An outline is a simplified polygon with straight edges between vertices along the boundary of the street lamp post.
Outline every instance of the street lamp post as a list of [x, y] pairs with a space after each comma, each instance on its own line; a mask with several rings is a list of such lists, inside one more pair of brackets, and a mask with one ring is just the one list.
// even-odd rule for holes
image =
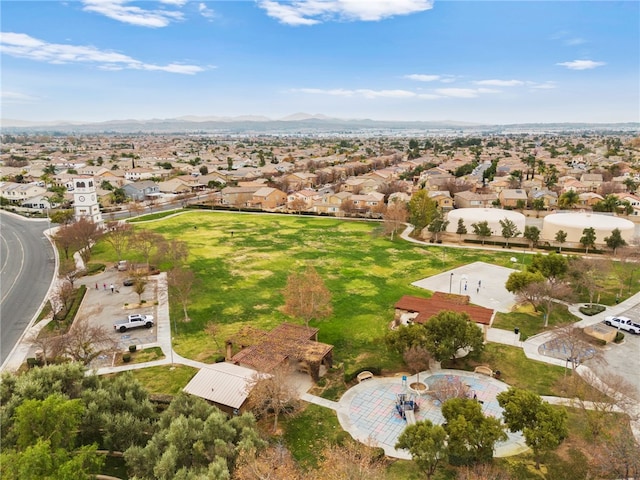
[[450, 284], [449, 293], [452, 293], [452, 281], [454, 273], [452, 271], [450, 274]]

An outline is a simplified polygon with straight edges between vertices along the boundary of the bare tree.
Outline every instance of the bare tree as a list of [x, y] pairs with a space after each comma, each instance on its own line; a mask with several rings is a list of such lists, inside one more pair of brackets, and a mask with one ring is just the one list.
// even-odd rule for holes
[[163, 243], [164, 237], [159, 234], [149, 230], [140, 230], [133, 235], [130, 240], [130, 244], [131, 248], [138, 252], [145, 260], [147, 267], [149, 267], [152, 254], [159, 245]]
[[188, 308], [191, 296], [191, 292], [196, 281], [195, 275], [192, 270], [186, 268], [178, 267], [170, 270], [167, 277], [169, 288], [173, 294], [177, 297], [183, 308], [183, 321], [189, 321]]
[[329, 445], [323, 450], [321, 455], [322, 461], [318, 469], [311, 474], [312, 480], [382, 480], [386, 478], [386, 464], [383, 456], [377, 455], [375, 450], [371, 445], [367, 445], [353, 440], [348, 440], [342, 445]]
[[601, 364], [605, 362], [602, 352], [594, 347], [588, 340], [588, 338], [581, 328], [577, 327], [573, 324], [555, 328], [553, 335], [553, 340], [561, 345], [567, 356], [565, 360], [565, 366], [570, 364], [572, 376], [576, 368], [587, 359], [593, 364]]
[[44, 365], [48, 364], [49, 359], [53, 359], [59, 356], [63, 351], [63, 338], [61, 335], [53, 334], [45, 330], [40, 332], [30, 333], [25, 339], [28, 344], [35, 348], [37, 353], [38, 350], [42, 352], [42, 358]]
[[384, 228], [385, 234], [390, 234], [392, 241], [394, 235], [399, 229], [403, 228], [407, 221], [408, 216], [408, 212], [406, 203], [401, 201], [396, 200], [390, 202], [383, 216], [384, 222]]
[[53, 318], [57, 321], [64, 318], [72, 305], [76, 294], [75, 290], [71, 282], [65, 279], [59, 279], [55, 288], [50, 298], [53, 312]]
[[616, 478], [635, 479], [640, 478], [640, 444], [636, 439], [630, 429], [628, 423], [620, 421], [610, 427], [608, 433], [603, 439], [601, 443], [598, 447], [593, 449], [595, 470], [604, 478]]
[[429, 388], [429, 395], [440, 402], [441, 404], [452, 398], [469, 398], [470, 387], [458, 377], [450, 376], [449, 377], [441, 378], [435, 381]]
[[138, 275], [134, 280], [133, 287], [133, 291], [138, 295], [139, 299], [139, 303], [142, 303], [142, 299], [141, 297], [144, 292], [145, 292], [147, 283], [148, 283], [145, 277], [141, 275]]
[[346, 198], [348, 199], [343, 200], [340, 208], [343, 213], [348, 216], [348, 215], [352, 215], [358, 212], [358, 209], [352, 199]]
[[509, 480], [512, 478], [510, 474], [496, 465], [491, 463], [478, 463], [474, 465], [462, 467], [458, 472], [456, 480]]
[[156, 255], [158, 262], [169, 262], [173, 268], [183, 266], [186, 262], [189, 255], [189, 251], [187, 243], [181, 240], [173, 239], [169, 241], [164, 241], [164, 239], [156, 246]]
[[91, 325], [87, 318], [82, 318], [75, 321], [71, 328], [63, 337], [63, 351], [74, 360], [87, 365], [94, 359], [103, 354], [114, 352], [117, 350], [117, 343], [112, 337], [109, 332], [104, 326], [98, 325]]
[[77, 239], [70, 224], [64, 225], [59, 228], [53, 237], [54, 241], [55, 241], [59, 248], [63, 250], [65, 254], [65, 259], [70, 259], [70, 254], [78, 248]]
[[129, 240], [133, 231], [132, 227], [130, 224], [123, 221], [111, 221], [106, 224], [106, 233], [104, 239], [106, 242], [112, 246], [116, 253], [118, 260], [121, 260], [123, 252], [127, 246]]
[[69, 225], [67, 228], [71, 229], [71, 233], [76, 240], [74, 243], [77, 247], [80, 255], [85, 264], [87, 264], [91, 258], [92, 249], [95, 244], [105, 233], [100, 225], [84, 217], [82, 217], [74, 223]]
[[548, 280], [538, 282], [533, 282], [525, 286], [517, 295], [519, 300], [525, 300], [533, 305], [536, 310], [542, 308], [544, 311], [544, 327], [547, 327], [552, 312], [557, 304], [564, 301], [569, 301], [573, 296], [573, 290], [565, 283], [557, 283], [555, 284]]
[[419, 375], [420, 371], [429, 369], [431, 358], [431, 354], [424, 347], [418, 346], [412, 346], [403, 352], [403, 358], [406, 364], [409, 368], [411, 372], [417, 374], [416, 382], [420, 384]]
[[303, 273], [293, 273], [288, 277], [286, 286], [283, 292], [285, 299], [284, 312], [288, 315], [302, 319], [308, 329], [310, 321], [315, 320], [320, 320], [329, 317], [333, 311], [331, 303], [331, 293], [325, 285], [323, 280], [312, 265], [308, 265]]
[[60, 262], [58, 273], [59, 277], [67, 281], [71, 284], [72, 288], [75, 288], [75, 280], [79, 278], [84, 274], [86, 270], [82, 269], [78, 269], [74, 260], [72, 259], [67, 259]]
[[281, 365], [273, 370], [270, 374], [256, 373], [248, 386], [249, 398], [248, 397], [250, 409], [260, 415], [273, 415], [274, 419], [273, 428], [273, 432], [277, 434], [279, 417], [284, 413], [293, 413], [299, 406], [299, 399], [297, 391], [289, 381], [291, 370], [287, 365]]
[[570, 260], [569, 271], [569, 275], [572, 281], [573, 287], [579, 290], [581, 289], [587, 292], [589, 296], [589, 304], [593, 305], [594, 297], [598, 294], [597, 300], [599, 301], [600, 293], [603, 288], [603, 284], [611, 268], [611, 260], [602, 259], [580, 258], [577, 257]]
[[289, 203], [289, 209], [295, 212], [299, 213], [303, 211], [307, 210], [307, 205], [304, 199], [300, 198], [295, 198], [294, 200]]
[[129, 205], [129, 210], [130, 216], [132, 215], [136, 216], [141, 214], [144, 212], [145, 208], [140, 202], [130, 202]]
[[289, 451], [284, 445], [279, 443], [268, 447], [264, 450], [258, 453], [253, 450], [248, 451], [243, 450], [238, 459], [237, 467], [233, 475], [233, 480], [301, 480], [308, 477], [301, 472], [297, 464]]

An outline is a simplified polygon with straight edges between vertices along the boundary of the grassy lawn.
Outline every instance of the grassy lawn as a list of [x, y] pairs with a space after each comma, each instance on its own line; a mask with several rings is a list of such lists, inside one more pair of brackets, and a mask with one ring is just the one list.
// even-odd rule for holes
[[548, 327], [544, 328], [544, 314], [541, 312], [534, 312], [533, 308], [523, 308], [516, 312], [507, 313], [497, 312], [492, 326], [498, 328], [512, 331], [517, 327], [520, 331], [520, 339], [523, 341], [532, 336], [552, 329], [556, 327], [579, 321], [580, 319], [569, 312], [567, 307], [563, 305], [556, 305], [552, 311], [548, 324]]
[[[487, 252], [479, 250], [447, 249], [444, 256], [442, 246], [418, 245], [396, 239], [392, 241], [381, 235], [381, 225], [377, 223], [321, 218], [272, 215], [258, 215], [198, 211], [190, 212], [135, 226], [156, 231], [169, 239], [179, 239], [187, 242], [190, 249], [189, 264], [199, 280], [192, 293], [193, 302], [189, 308], [190, 323], [181, 322], [182, 312], [177, 302], [172, 302], [171, 318], [177, 320], [176, 351], [186, 357], [201, 360], [211, 359], [221, 353], [211, 338], [202, 331], [210, 321], [219, 327], [217, 338], [219, 345], [246, 324], [269, 330], [284, 321], [296, 321], [280, 312], [284, 302], [281, 292], [291, 271], [301, 271], [308, 262], [312, 263], [324, 279], [333, 296], [333, 316], [325, 321], [312, 325], [320, 328], [319, 340], [334, 345], [334, 360], [345, 364], [345, 371], [372, 365], [395, 370], [401, 363], [399, 356], [381, 347], [381, 341], [393, 316], [393, 306], [402, 295], [429, 296], [428, 292], [410, 285], [414, 281], [470, 262], [481, 261], [508, 266], [511, 253]], [[94, 247], [94, 259], [109, 263], [116, 261], [115, 253], [104, 241]], [[140, 262], [140, 258], [130, 255], [129, 261]]]
[[284, 439], [287, 446], [296, 460], [304, 467], [316, 467], [319, 454], [328, 444], [337, 442], [339, 435], [343, 436], [348, 434], [343, 433], [335, 412], [329, 409], [312, 404], [310, 404], [295, 416], [281, 419], [281, 423], [285, 430]]
[[177, 394], [182, 390], [196, 373], [197, 369], [186, 366], [160, 366], [134, 370], [131, 371], [135, 379], [141, 382], [150, 394]]
[[482, 362], [491, 366], [492, 370], [500, 370], [501, 374], [500, 380], [512, 386], [530, 390], [540, 395], [563, 395], [560, 385], [565, 374], [565, 368], [528, 359], [521, 348], [500, 344], [488, 343], [482, 355]]

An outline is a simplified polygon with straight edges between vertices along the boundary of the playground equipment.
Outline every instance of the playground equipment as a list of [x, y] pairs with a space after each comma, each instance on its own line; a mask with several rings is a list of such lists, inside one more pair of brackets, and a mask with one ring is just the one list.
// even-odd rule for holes
[[396, 395], [396, 409], [403, 419], [410, 425], [414, 424], [416, 423], [414, 412], [419, 408], [416, 402], [413, 394], [401, 393]]

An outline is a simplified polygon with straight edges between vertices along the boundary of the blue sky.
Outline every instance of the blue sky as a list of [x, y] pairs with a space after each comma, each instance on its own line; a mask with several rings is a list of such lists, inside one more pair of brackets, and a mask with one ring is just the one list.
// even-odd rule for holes
[[572, 122], [640, 122], [640, 1], [535, 1], [327, 0], [185, 1], [134, 2], [125, 0], [1, 1], [2, 118], [35, 121], [95, 121], [203, 116], [263, 115], [275, 119], [299, 112], [342, 118], [368, 118], [380, 120], [450, 120], [481, 123]]

